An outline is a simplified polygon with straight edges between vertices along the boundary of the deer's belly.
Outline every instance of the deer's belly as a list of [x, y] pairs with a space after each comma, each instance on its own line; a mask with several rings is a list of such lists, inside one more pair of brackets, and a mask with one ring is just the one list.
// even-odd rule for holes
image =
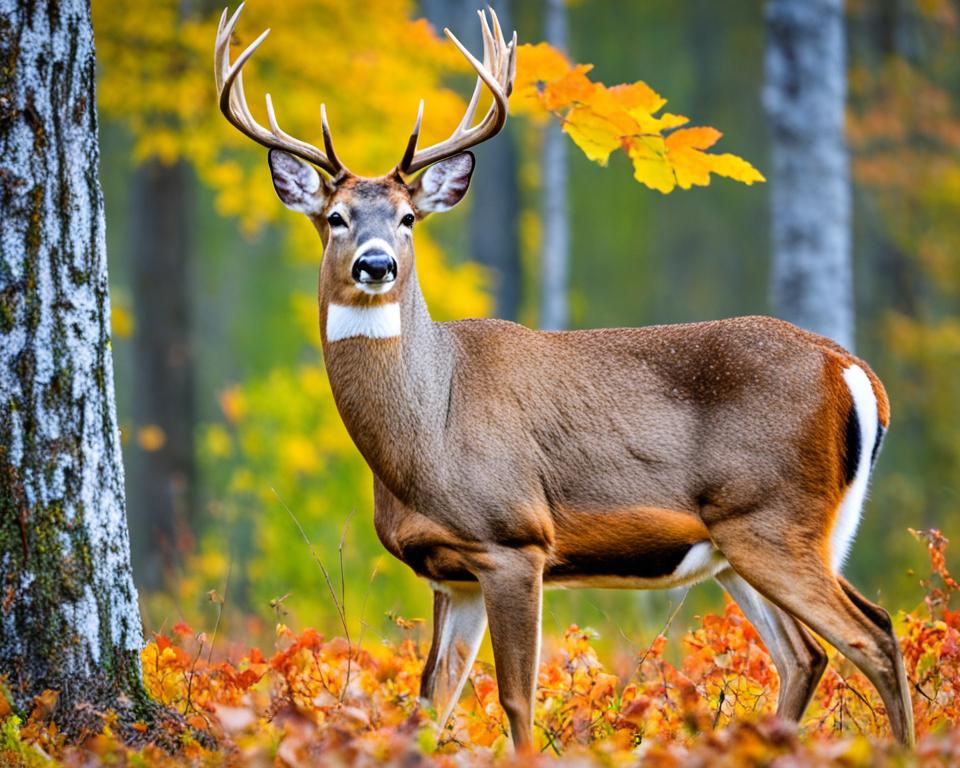
[[557, 588], [612, 588], [635, 589], [664, 589], [688, 586], [712, 577], [728, 566], [727, 561], [709, 540], [690, 545], [686, 545], [680, 550], [661, 553], [656, 556], [642, 556], [612, 555], [603, 561], [595, 560], [565, 563], [561, 568], [548, 570], [544, 577], [545, 586]]

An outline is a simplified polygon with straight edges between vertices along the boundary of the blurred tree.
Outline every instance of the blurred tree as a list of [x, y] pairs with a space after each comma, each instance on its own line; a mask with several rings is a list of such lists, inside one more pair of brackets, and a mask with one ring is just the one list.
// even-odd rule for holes
[[766, 43], [764, 100], [772, 133], [772, 166], [771, 201], [773, 260], [771, 279], [772, 304], [776, 314], [801, 326], [827, 336], [852, 350], [854, 341], [849, 166], [843, 126], [846, 91], [845, 30], [843, 0], [768, 0], [766, 7]]
[[191, 222], [193, 174], [186, 162], [165, 163], [151, 158], [137, 170], [132, 184], [133, 222], [130, 244], [134, 324], [132, 406], [136, 441], [132, 449], [131, 481], [128, 485], [133, 546], [140, 555], [133, 562], [138, 583], [151, 590], [159, 587], [178, 563], [196, 522], [196, 504], [193, 498], [195, 421], [192, 327]]
[[[542, 241], [540, 271], [541, 276], [540, 295], [540, 327], [547, 330], [563, 330], [569, 325], [568, 284], [570, 251], [567, 144], [562, 134], [562, 124], [552, 121], [546, 126], [542, 154]], [[567, 48], [567, 15], [565, 0], [546, 0], [545, 25], [545, 41], [563, 54]]]
[[[473, 150], [477, 158], [477, 169], [471, 182], [469, 240], [468, 258], [489, 268], [494, 302], [493, 315], [514, 321], [518, 318], [522, 294], [523, 279], [520, 255], [519, 226], [520, 200], [514, 125], [509, 121], [497, 141], [484, 144]], [[472, 50], [480, 50], [480, 34], [476, 19], [478, 4], [473, 0], [423, 0], [422, 6], [426, 16], [439, 29], [446, 27], [456, 31], [459, 39]], [[504, 30], [513, 30], [510, 0], [496, 0], [490, 4], [497, 13]]]
[[960, 190], [960, 112], [957, 85], [960, 80], [960, 9], [951, 0], [887, 0], [858, 4], [851, 7], [852, 41], [850, 139], [854, 154], [853, 172], [862, 189], [862, 217], [872, 236], [862, 256], [877, 303], [877, 318], [861, 330], [889, 384], [895, 425], [884, 452], [886, 471], [880, 476], [874, 504], [882, 507], [877, 518], [864, 520], [878, 559], [904, 567], [914, 564], [895, 539], [904, 528], [936, 524], [952, 536], [960, 535], [960, 525], [954, 512], [960, 497], [960, 411], [955, 407], [960, 397], [960, 320], [960, 218], [956, 214]]
[[27, 707], [33, 697], [50, 688], [59, 694], [54, 717], [60, 728], [76, 733], [86, 724], [99, 731], [102, 711], [118, 710], [121, 728], [144, 715], [148, 700], [140, 682], [141, 624], [130, 564], [119, 435], [115, 414], [103, 213], [98, 177], [99, 149], [94, 87], [95, 65], [89, 6], [85, 0], [64, 0], [54, 6], [1, 0], [0, 5], [0, 210], [4, 231], [0, 243], [0, 554], [3, 595], [0, 666], [17, 707]]

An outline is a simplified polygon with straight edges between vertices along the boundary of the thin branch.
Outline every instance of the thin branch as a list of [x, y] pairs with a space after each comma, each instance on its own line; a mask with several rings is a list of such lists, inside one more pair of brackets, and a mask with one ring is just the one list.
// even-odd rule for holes
[[324, 579], [335, 605], [349, 647], [351, 643], [349, 630], [346, 619], [345, 610], [338, 597], [336, 590], [328, 572], [301, 524], [290, 508], [284, 501], [275, 488], [271, 486], [271, 490], [281, 505], [286, 511], [296, 525], [312, 556], [322, 572]]

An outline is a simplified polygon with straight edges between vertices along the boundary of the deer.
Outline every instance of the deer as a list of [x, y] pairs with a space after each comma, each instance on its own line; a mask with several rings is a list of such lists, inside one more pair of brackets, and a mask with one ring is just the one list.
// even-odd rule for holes
[[[386, 549], [429, 583], [433, 592], [433, 636], [419, 691], [443, 727], [457, 702], [488, 627], [500, 699], [517, 751], [534, 749], [533, 712], [541, 639], [541, 601], [545, 587], [674, 588], [713, 578], [726, 590], [761, 636], [780, 678], [777, 714], [798, 722], [828, 662], [820, 636], [862, 670], [881, 695], [895, 739], [914, 743], [912, 704], [904, 665], [889, 613], [860, 594], [841, 574], [861, 516], [871, 473], [891, 415], [886, 391], [867, 364], [830, 340], [775, 318], [756, 316], [678, 325], [544, 332], [494, 318], [433, 322], [418, 281], [412, 234], [417, 223], [462, 201], [476, 166], [471, 148], [496, 136], [504, 126], [515, 76], [517, 35], [506, 41], [496, 14], [479, 12], [484, 50], [480, 61], [446, 28], [444, 32], [478, 74], [464, 117], [447, 139], [423, 149], [417, 146], [425, 107], [422, 100], [401, 161], [383, 177], [353, 175], [335, 154], [324, 104], [320, 108], [323, 150], [284, 133], [266, 94], [267, 128], [255, 121], [243, 96], [242, 69], [270, 31], [262, 33], [231, 63], [229, 46], [242, 6], [229, 18], [224, 10], [215, 42], [215, 77], [220, 109], [230, 124], [267, 149], [272, 182], [282, 204], [313, 222], [323, 246], [317, 287], [323, 360], [339, 415], [373, 474], [375, 531]], [[485, 88], [492, 102], [477, 122], [478, 101]]]

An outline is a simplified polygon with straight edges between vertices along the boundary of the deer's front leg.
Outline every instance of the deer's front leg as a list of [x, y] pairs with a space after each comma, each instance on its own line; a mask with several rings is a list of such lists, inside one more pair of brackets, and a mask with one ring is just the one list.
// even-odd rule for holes
[[519, 752], [533, 750], [533, 711], [540, 650], [543, 556], [539, 550], [515, 550], [505, 548], [491, 554], [489, 566], [478, 572], [488, 617], [501, 705], [508, 716], [513, 742]]
[[438, 717], [441, 728], [445, 725], [458, 700], [478, 651], [487, 622], [486, 612], [482, 594], [478, 584], [434, 588], [433, 639], [423, 672], [421, 681], [420, 696], [430, 701]]

